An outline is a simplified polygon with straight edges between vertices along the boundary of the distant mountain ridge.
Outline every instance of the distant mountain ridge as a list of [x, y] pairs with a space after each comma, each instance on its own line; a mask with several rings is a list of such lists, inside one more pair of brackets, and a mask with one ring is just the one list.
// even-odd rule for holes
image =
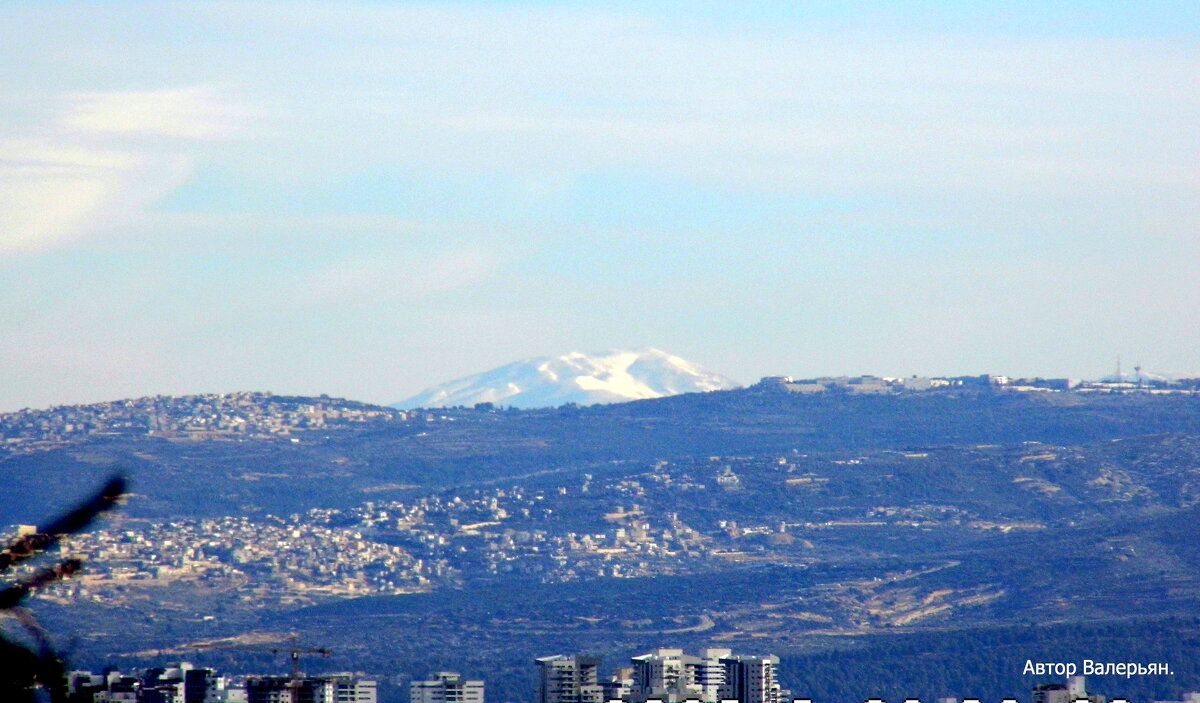
[[508, 364], [492, 370], [437, 385], [392, 406], [396, 408], [467, 406], [487, 402], [522, 408], [554, 407], [568, 403], [584, 405], [623, 402], [689, 393], [731, 389], [739, 386], [731, 379], [703, 368], [694, 363], [654, 348], [642, 348], [635, 350], [614, 350], [593, 354], [574, 352], [556, 357], [535, 357]]

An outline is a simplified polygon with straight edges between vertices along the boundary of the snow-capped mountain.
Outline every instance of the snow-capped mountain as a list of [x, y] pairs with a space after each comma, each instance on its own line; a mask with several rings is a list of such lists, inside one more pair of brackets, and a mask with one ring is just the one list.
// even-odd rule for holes
[[585, 405], [661, 397], [685, 393], [737, 388], [736, 382], [683, 359], [652, 348], [644, 348], [632, 351], [616, 350], [595, 354], [571, 353], [556, 357], [537, 357], [508, 364], [492, 370], [435, 386], [392, 406], [401, 409], [426, 407], [469, 406], [483, 401], [521, 408], [552, 407], [568, 403]]

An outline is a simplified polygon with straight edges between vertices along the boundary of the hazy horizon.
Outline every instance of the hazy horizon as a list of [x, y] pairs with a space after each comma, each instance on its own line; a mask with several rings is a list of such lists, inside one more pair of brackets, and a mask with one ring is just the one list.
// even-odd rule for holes
[[[279, 391], [268, 388], [204, 389], [175, 393], [149, 393], [138, 396], [108, 397], [53, 404], [53, 406], [71, 406], [122, 400], [138, 397], [200, 395], [213, 394], [266, 392], [281, 396], [289, 395], [317, 397], [322, 395], [353, 401], [365, 402], [386, 406], [402, 407], [414, 399], [441, 386], [445, 386], [522, 362], [540, 360], [581, 353], [577, 350], [561, 355], [545, 355], [510, 361], [506, 364], [487, 369], [483, 369], [428, 384], [409, 397], [383, 400], [344, 396], [319, 390], [299, 392]], [[970, 371], [961, 373], [942, 373], [932, 372], [920, 374], [858, 372], [851, 370], [837, 373], [821, 374], [795, 374], [785, 371], [764, 373], [751, 379], [728, 379], [743, 387], [752, 385], [765, 377], [776, 376], [789, 376], [797, 379], [871, 376], [896, 379], [914, 376], [943, 377], [955, 377], [978, 376], [986, 374], [1016, 378], [1067, 378], [1079, 380], [1094, 381], [1115, 375], [1116, 367], [1107, 372], [1091, 375], [1073, 374], [1062, 376], [1043, 374], [1013, 375], [991, 370]], [[1163, 375], [1170, 379], [1191, 378], [1200, 377], [1200, 374], [1186, 374], [1142, 367], [1140, 372], [1148, 376]], [[11, 408], [0, 408], [0, 413], [29, 409], [38, 410], [45, 407], [22, 406]], [[1135, 376], [1134, 366], [1121, 364], [1122, 377]], [[591, 353], [583, 352], [588, 355], [602, 354], [617, 351], [629, 351], [610, 349]], [[704, 370], [722, 375], [720, 370], [701, 366]], [[442, 407], [441, 403], [429, 407]]]
[[257, 390], [393, 403], [437, 384], [531, 357], [652, 345], [746, 384], [766, 375], [1007, 375], [1096, 378], [1139, 363], [1148, 371], [1199, 375], [1200, 147], [1200, 7], [1187, 3], [758, 3], [754, 4], [471, 2], [280, 3], [6, 3], [0, 13], [0, 241], [0, 412], [143, 396]]

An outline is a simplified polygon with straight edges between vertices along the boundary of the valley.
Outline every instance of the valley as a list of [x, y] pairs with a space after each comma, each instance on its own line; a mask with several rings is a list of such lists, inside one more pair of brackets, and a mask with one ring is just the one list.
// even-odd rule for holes
[[[1200, 509], [1200, 403], [1190, 396], [1063, 396], [952, 391], [877, 397], [780, 395], [746, 389], [613, 405], [520, 411], [476, 408], [388, 412], [338, 428], [291, 425], [286, 434], [187, 437], [132, 431], [64, 438], [41, 450], [12, 452], [0, 462], [11, 487], [29, 499], [0, 504], [6, 523], [28, 524], [62, 505], [64, 484], [83, 495], [98, 478], [116, 470], [129, 476], [133, 493], [122, 510], [63, 548], [87, 563], [85, 575], [46, 590], [33, 605], [52, 631], [71, 640], [74, 661], [91, 667], [196, 658], [195, 643], [231, 638], [282, 639], [293, 633], [334, 650], [328, 667], [359, 671], [401, 688], [410, 677], [449, 668], [485, 678], [499, 700], [525, 700], [532, 658], [566, 650], [620, 658], [655, 646], [721, 646], [870, 669], [856, 654], [901, 636], [926, 644], [928, 657], [950, 656], [921, 638], [940, 632], [956, 638], [1099, 623], [1136, 629], [1170, 622], [1182, 639], [1200, 603], [1200, 555], [1191, 530]], [[200, 663], [227, 669], [278, 666], [262, 653], [203, 651]], [[1182, 682], [1136, 682], [1161, 698]], [[840, 694], [882, 683], [851, 677]], [[802, 685], [806, 671], [793, 668], [785, 684]], [[322, 413], [339, 412], [336, 399], [324, 399]]]

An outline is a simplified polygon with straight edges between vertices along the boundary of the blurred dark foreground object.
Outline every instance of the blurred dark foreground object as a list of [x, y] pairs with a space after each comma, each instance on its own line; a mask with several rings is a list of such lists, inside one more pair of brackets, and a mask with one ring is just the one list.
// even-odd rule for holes
[[[33, 644], [29, 646], [12, 641], [0, 631], [0, 703], [21, 703], [48, 700], [54, 703], [67, 703], [66, 665], [60, 655], [53, 649], [45, 632], [30, 613], [19, 604], [32, 592], [59, 579], [69, 577], [81, 569], [80, 560], [67, 559], [54, 566], [42, 569], [0, 590], [0, 614], [16, 620], [26, 630]], [[123, 477], [115, 476], [92, 497], [36, 533], [19, 537], [0, 552], [0, 575], [11, 567], [56, 547], [64, 536], [83, 530], [97, 515], [113, 507], [126, 490], [126, 483]]]

